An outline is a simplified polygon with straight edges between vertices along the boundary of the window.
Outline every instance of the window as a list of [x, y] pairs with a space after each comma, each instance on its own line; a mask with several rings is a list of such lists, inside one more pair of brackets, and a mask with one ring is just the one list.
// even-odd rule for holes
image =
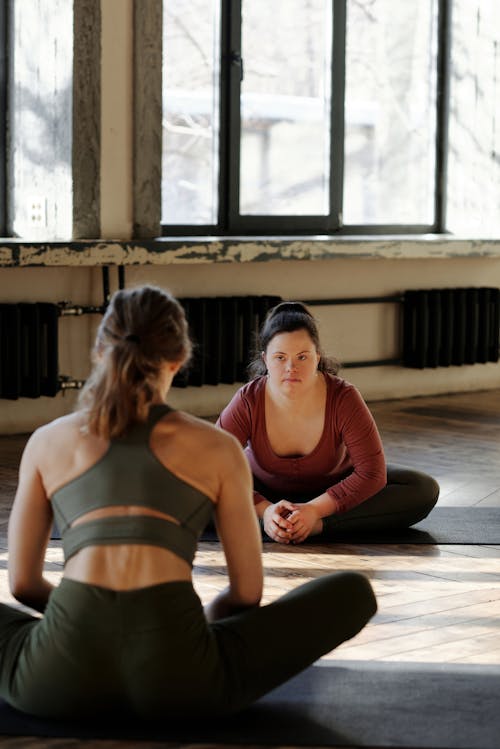
[[331, 80], [331, 3], [324, 0], [278, 0], [265, 6], [260, 2], [245, 0], [242, 5], [241, 34], [242, 55], [240, 96], [239, 193], [239, 211], [242, 216], [258, 216], [329, 215]]
[[500, 12], [496, 0], [275, 0], [189, 0], [164, 0], [162, 218], [164, 233], [278, 234], [317, 233], [421, 233], [484, 227], [485, 216], [498, 227], [499, 143], [500, 117], [494, 113], [500, 94]]
[[448, 225], [451, 230], [458, 233], [474, 231], [498, 236], [500, 225], [500, 7], [496, 0], [454, 0], [452, 27], [449, 126], [448, 193]]
[[436, 163], [436, 94], [438, 4], [435, 0], [395, 2], [391, 0], [366, 1], [347, 3], [343, 220], [347, 225], [390, 224], [431, 226], [435, 223], [434, 187]]
[[9, 152], [7, 182], [8, 186], [7, 227], [9, 234], [42, 240], [70, 237], [72, 229], [72, 84], [73, 0], [54, 0], [49, 11], [37, 0], [9, 3], [9, 29], [10, 49], [8, 71]]
[[215, 225], [218, 221], [219, 142], [220, 26], [218, 3], [204, 0], [170, 0], [164, 4], [163, 23], [163, 87], [162, 222], [169, 224], [188, 224]]
[[6, 118], [7, 104], [7, 90], [6, 86], [7, 68], [7, 16], [5, 3], [0, 3], [0, 236], [6, 236], [6, 168], [7, 140]]

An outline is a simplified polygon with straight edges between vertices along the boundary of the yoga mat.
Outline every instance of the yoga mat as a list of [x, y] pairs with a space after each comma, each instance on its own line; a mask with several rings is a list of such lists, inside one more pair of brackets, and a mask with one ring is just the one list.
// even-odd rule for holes
[[[437, 507], [421, 522], [407, 529], [397, 529], [383, 532], [355, 531], [344, 532], [340, 529], [333, 537], [315, 536], [308, 539], [309, 543], [318, 544], [335, 542], [381, 544], [433, 544], [500, 545], [500, 507], [471, 507]], [[218, 537], [214, 529], [206, 529], [202, 535], [201, 541], [217, 541]], [[51, 536], [54, 540], [60, 539], [59, 531], [54, 524]], [[263, 540], [267, 542], [272, 541], [263, 533]]]
[[[500, 544], [500, 507], [436, 507], [424, 520], [410, 528], [390, 530], [382, 532], [356, 531], [342, 532], [340, 528], [337, 534], [327, 537], [321, 535], [310, 537], [306, 543], [318, 544], [339, 542], [346, 543], [390, 544], [433, 544], [496, 545]], [[214, 530], [206, 530], [200, 540], [209, 541], [218, 540]], [[264, 534], [263, 541], [271, 541]]]
[[133, 723], [123, 717], [100, 724], [91, 720], [80, 722], [42, 720], [25, 716], [0, 701], [0, 731], [1, 735], [143, 740], [178, 742], [305, 746], [397, 747], [403, 749], [498, 749], [500, 733], [500, 666], [458, 665], [340, 661], [333, 665], [313, 666], [269, 694], [249, 709], [230, 718], [202, 721], [193, 719], [182, 722]]

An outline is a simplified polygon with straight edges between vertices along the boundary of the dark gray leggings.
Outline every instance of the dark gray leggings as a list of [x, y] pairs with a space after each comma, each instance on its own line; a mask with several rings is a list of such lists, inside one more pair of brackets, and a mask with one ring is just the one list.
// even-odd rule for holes
[[[431, 476], [425, 473], [394, 464], [387, 464], [387, 484], [381, 491], [350, 510], [323, 519], [323, 532], [321, 537], [315, 536], [317, 540], [330, 537], [334, 538], [336, 534], [353, 531], [381, 532], [396, 528], [407, 528], [425, 518], [434, 507], [439, 497], [439, 485]], [[287, 495], [286, 497], [276, 496], [260, 483], [255, 480], [255, 487], [260, 493], [271, 501], [275, 502], [282, 498], [297, 502], [306, 502], [320, 492], [306, 496]]]
[[172, 582], [134, 591], [118, 592], [65, 579], [52, 593], [44, 616], [40, 619], [0, 603], [0, 696], [19, 709], [37, 716], [63, 718], [115, 713], [166, 720], [170, 717], [225, 714], [241, 709], [310, 665], [314, 661], [360, 631], [376, 611], [376, 601], [369, 581], [356, 572], [340, 572], [319, 577], [297, 588], [268, 605], [251, 609], [208, 625], [200, 601], [190, 582]]

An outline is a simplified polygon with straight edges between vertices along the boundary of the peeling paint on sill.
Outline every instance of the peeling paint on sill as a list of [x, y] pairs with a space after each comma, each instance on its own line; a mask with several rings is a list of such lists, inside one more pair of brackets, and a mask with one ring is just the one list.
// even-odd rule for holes
[[500, 258], [500, 239], [457, 238], [446, 235], [391, 237], [374, 236], [312, 237], [216, 237], [162, 238], [147, 240], [94, 240], [67, 242], [29, 242], [22, 240], [0, 240], [0, 267], [55, 266], [148, 265], [219, 263], [250, 263], [277, 260], [372, 259], [411, 259]]

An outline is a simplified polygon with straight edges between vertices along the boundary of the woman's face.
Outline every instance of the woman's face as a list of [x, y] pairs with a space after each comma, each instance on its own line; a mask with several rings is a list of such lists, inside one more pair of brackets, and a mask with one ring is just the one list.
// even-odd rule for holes
[[288, 392], [302, 391], [316, 381], [317, 367], [320, 359], [320, 355], [308, 333], [304, 328], [293, 332], [281, 333], [274, 336], [269, 343], [263, 357], [272, 384]]

